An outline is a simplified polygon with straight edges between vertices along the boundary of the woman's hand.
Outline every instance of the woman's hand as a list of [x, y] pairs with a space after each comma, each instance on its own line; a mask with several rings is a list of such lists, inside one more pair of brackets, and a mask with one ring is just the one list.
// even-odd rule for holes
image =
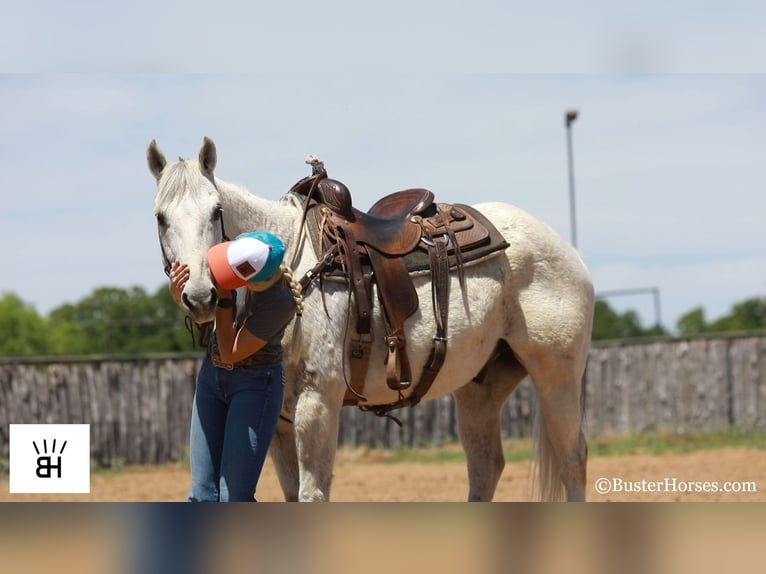
[[175, 261], [170, 271], [170, 283], [169, 288], [171, 295], [177, 304], [180, 306], [182, 305], [181, 296], [190, 274], [188, 265]]

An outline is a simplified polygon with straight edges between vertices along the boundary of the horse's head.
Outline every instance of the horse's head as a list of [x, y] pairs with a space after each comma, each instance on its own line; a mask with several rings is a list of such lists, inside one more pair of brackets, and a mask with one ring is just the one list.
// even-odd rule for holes
[[155, 212], [159, 233], [160, 246], [166, 273], [176, 260], [189, 266], [190, 278], [183, 289], [181, 308], [196, 322], [201, 323], [213, 320], [217, 300], [216, 290], [211, 279], [206, 256], [209, 248], [224, 240], [221, 204], [213, 173], [217, 158], [215, 144], [209, 138], [205, 138], [197, 160], [182, 160], [168, 163], [154, 140], [149, 143], [147, 150], [148, 168], [157, 180], [158, 190], [155, 202]]

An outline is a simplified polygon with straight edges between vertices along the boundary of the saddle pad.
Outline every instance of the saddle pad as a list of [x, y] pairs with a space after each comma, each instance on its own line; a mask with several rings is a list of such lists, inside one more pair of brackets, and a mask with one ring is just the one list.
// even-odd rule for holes
[[[468, 214], [474, 221], [473, 227], [465, 230], [455, 230], [461, 247], [461, 262], [466, 263], [478, 259], [497, 251], [507, 248], [509, 244], [495, 227], [481, 212], [470, 206], [462, 204], [453, 204]], [[430, 270], [430, 259], [426, 249], [420, 247], [411, 253], [404, 256], [404, 260], [409, 272]], [[448, 254], [450, 269], [457, 268], [458, 262], [453, 248], [448, 247]]]

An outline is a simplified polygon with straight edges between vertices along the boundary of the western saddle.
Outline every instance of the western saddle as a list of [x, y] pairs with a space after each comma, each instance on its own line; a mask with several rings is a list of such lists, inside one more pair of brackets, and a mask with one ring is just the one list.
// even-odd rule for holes
[[[315, 280], [335, 278], [347, 283], [354, 299], [356, 315], [355, 332], [349, 343], [351, 376], [344, 402], [386, 417], [390, 410], [417, 405], [429, 389], [444, 362], [446, 356], [450, 271], [457, 270], [461, 287], [465, 289], [463, 265], [507, 248], [508, 244], [492, 224], [479, 212], [467, 205], [436, 203], [432, 191], [420, 188], [408, 189], [390, 194], [377, 201], [366, 213], [353, 207], [350, 190], [340, 181], [329, 178], [322, 162], [313, 155], [305, 159], [312, 167], [312, 175], [297, 182], [290, 191], [305, 197], [301, 234], [306, 229], [318, 259], [318, 264], [299, 280], [304, 291]], [[430, 273], [434, 316], [436, 325], [430, 356], [418, 381], [406, 397], [403, 392], [411, 387], [413, 382], [403, 322], [417, 311], [420, 302], [411, 278], [414, 273]], [[385, 360], [387, 385], [399, 395], [397, 400], [383, 405], [368, 405], [362, 391], [370, 356], [373, 301], [373, 285], [375, 285], [386, 330], [387, 355]]]

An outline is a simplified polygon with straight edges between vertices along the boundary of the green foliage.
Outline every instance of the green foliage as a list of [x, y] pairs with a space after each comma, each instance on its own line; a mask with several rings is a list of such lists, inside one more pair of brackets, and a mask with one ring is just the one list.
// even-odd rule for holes
[[666, 429], [653, 432], [645, 432], [634, 434], [595, 437], [588, 441], [589, 455], [598, 456], [641, 454], [659, 455], [669, 453], [685, 453], [703, 450], [712, 450], [731, 447], [740, 448], [766, 449], [766, 433], [758, 431], [749, 431], [733, 428], [703, 432], [676, 432]]
[[[766, 298], [752, 298], [733, 305], [729, 314], [708, 323], [703, 307], [694, 308], [679, 318], [676, 324], [678, 335], [684, 337], [724, 333], [760, 331], [766, 330]], [[638, 337], [663, 336], [669, 334], [660, 324], [647, 328], [642, 327], [637, 314], [631, 310], [621, 314], [615, 311], [604, 300], [596, 300], [592, 340], [624, 339]]]
[[705, 332], [707, 327], [704, 310], [700, 307], [698, 307], [684, 315], [677, 321], [677, 326], [679, 333], [683, 336], [690, 336], [702, 334]]
[[757, 330], [766, 328], [766, 298], [754, 298], [734, 305], [730, 314], [716, 321], [710, 326], [710, 330], [714, 332], [727, 331], [746, 331]]
[[605, 300], [596, 300], [595, 306], [592, 340], [599, 340], [620, 339], [650, 336], [660, 336], [668, 334], [661, 325], [656, 325], [649, 328], [643, 328], [636, 312], [631, 310], [625, 312], [621, 314], [612, 309]]
[[25, 355], [43, 354], [48, 351], [46, 321], [41, 318], [33, 307], [23, 302], [18, 296], [6, 292], [0, 300], [0, 334], [0, 355], [20, 356]]
[[704, 334], [766, 330], [766, 298], [752, 298], [733, 305], [730, 313], [710, 323], [706, 321], [704, 312], [701, 308], [697, 308], [682, 316], [677, 323], [679, 334], [683, 336], [690, 336]]
[[172, 299], [167, 288], [163, 286], [152, 296], [139, 287], [124, 289], [109, 287], [99, 288], [76, 304], [66, 304], [53, 310], [46, 320], [14, 295], [6, 295], [0, 302], [0, 329], [9, 335], [0, 340], [0, 355], [28, 355], [61, 354], [72, 355], [108, 353], [118, 354], [189, 351], [193, 349], [184, 321], [184, 315]]

